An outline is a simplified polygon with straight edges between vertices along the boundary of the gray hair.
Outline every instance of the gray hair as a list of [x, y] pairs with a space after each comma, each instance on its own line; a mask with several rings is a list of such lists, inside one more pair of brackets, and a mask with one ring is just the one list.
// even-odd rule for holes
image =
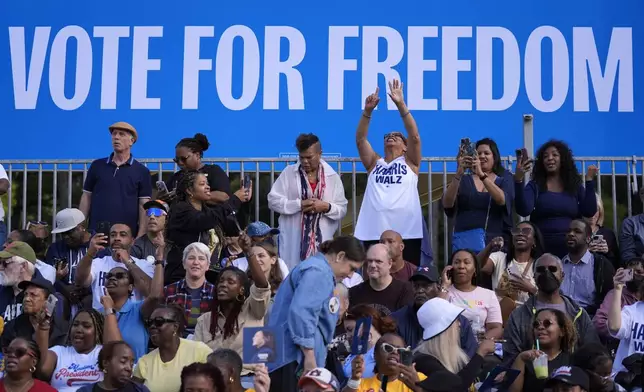
[[184, 248], [182, 260], [184, 263], [187, 259], [189, 254], [193, 251], [206, 257], [207, 260], [210, 260], [212, 254], [208, 246], [200, 242], [193, 242]]
[[337, 282], [335, 287], [335, 291], [340, 299], [348, 299], [349, 295], [349, 291], [346, 285], [341, 282]]
[[555, 255], [550, 253], [545, 253], [539, 257], [534, 263], [533, 268], [533, 272], [537, 271], [536, 270], [536, 267], [539, 265], [542, 260], [554, 260], [557, 264], [561, 272], [562, 270], [563, 272], [563, 263], [561, 259]]

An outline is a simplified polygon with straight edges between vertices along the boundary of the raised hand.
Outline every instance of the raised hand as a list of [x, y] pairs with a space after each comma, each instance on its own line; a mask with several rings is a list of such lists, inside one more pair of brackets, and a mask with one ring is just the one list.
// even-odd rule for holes
[[88, 253], [94, 258], [98, 252], [104, 250], [106, 245], [108, 244], [108, 237], [101, 233], [97, 233], [91, 238]]
[[365, 102], [365, 106], [364, 110], [366, 114], [371, 114], [373, 111], [378, 105], [380, 101], [379, 94], [379, 87], [376, 87], [376, 89], [374, 93], [369, 95], [366, 99]]
[[389, 90], [388, 95], [397, 106], [404, 103], [403, 87], [403, 83], [396, 79], [392, 81], [388, 82]]
[[590, 181], [594, 179], [597, 175], [599, 173], [599, 169], [598, 167], [594, 165], [591, 165], [587, 167], [586, 181]]

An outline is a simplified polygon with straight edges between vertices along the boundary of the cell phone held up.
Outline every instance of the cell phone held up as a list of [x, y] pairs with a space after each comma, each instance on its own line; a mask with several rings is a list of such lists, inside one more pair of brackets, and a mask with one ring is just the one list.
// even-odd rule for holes
[[58, 299], [55, 295], [51, 294], [50, 294], [46, 302], [45, 307], [45, 312], [47, 317], [50, 318], [53, 316], [58, 300]]
[[108, 222], [102, 221], [104, 222], [99, 222], [96, 228], [96, 234], [102, 234], [106, 236], [109, 236], [110, 231], [111, 227], [111, 224]]
[[243, 185], [246, 191], [250, 190], [251, 184], [251, 176], [249, 173], [245, 173], [243, 179]]
[[634, 275], [633, 273], [633, 269], [627, 268], [629, 269], [625, 269], [622, 275], [622, 279], [620, 279], [622, 283], [627, 283], [633, 280]]

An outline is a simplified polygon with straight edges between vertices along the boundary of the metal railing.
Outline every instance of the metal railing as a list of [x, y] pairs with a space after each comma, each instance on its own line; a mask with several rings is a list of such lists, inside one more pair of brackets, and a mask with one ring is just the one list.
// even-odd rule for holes
[[[6, 222], [9, 228], [23, 226], [29, 220], [46, 221], [53, 225], [54, 216], [60, 209], [79, 205], [81, 191], [91, 160], [0, 160], [12, 181], [12, 185], [5, 200]], [[575, 158], [581, 174], [585, 173], [588, 165], [597, 165], [600, 169], [598, 189], [604, 200], [606, 214], [612, 218], [605, 225], [617, 231], [622, 218], [633, 215], [633, 196], [637, 191], [637, 172], [641, 173], [641, 180], [644, 184], [644, 157], [581, 157]], [[441, 254], [446, 260], [449, 241], [449, 227], [447, 218], [440, 209], [438, 201], [456, 168], [455, 158], [424, 158], [420, 168], [419, 189], [423, 206], [428, 208], [425, 217], [430, 227], [435, 257]], [[287, 164], [296, 162], [293, 158], [204, 158], [205, 163], [219, 164], [230, 177], [234, 191], [244, 174], [250, 172], [254, 181], [252, 214], [254, 219], [261, 219], [274, 226], [276, 222], [275, 215], [266, 205], [266, 195], [280, 172]], [[329, 157], [324, 159], [342, 176], [349, 205], [341, 230], [351, 234], [356, 223], [362, 194], [366, 185], [366, 173], [358, 158]], [[140, 159], [150, 170], [154, 181], [166, 179], [179, 168], [169, 159]], [[504, 166], [510, 169], [516, 159], [511, 156], [502, 158]], [[16, 222], [16, 209], [20, 211]]]

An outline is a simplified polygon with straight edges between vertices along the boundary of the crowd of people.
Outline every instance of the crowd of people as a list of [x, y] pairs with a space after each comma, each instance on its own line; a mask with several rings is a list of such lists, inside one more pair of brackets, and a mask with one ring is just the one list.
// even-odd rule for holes
[[[422, 143], [418, 127], [404, 100], [402, 82], [389, 82], [388, 96], [396, 105], [406, 132], [387, 132], [382, 155], [368, 141], [368, 131], [380, 99], [378, 89], [367, 98], [356, 131], [357, 151], [369, 175], [354, 234], [335, 236], [348, 207], [341, 178], [322, 158], [322, 142], [312, 133], [297, 137], [298, 162], [283, 169], [268, 195], [268, 206], [280, 216], [278, 228], [259, 221], [244, 225], [238, 213], [253, 196], [253, 184], [246, 179], [235, 192], [221, 167], [202, 163], [210, 142], [203, 133], [177, 142], [174, 159], [180, 170], [155, 186], [148, 170], [131, 153], [139, 135], [133, 126], [122, 121], [109, 127], [113, 153], [91, 163], [78, 207], [58, 211], [50, 233], [48, 222], [30, 222], [24, 230], [0, 231], [0, 325], [3, 362], [0, 392], [33, 391], [271, 392], [474, 391], [492, 381], [500, 391], [630, 391], [640, 388], [644, 332], [644, 214], [625, 219], [619, 234], [603, 226], [604, 206], [595, 189], [597, 167], [589, 167], [583, 183], [569, 146], [555, 139], [541, 146], [533, 158], [523, 149], [512, 172], [502, 166], [498, 147], [491, 137], [459, 147], [458, 166], [441, 199], [443, 210], [454, 222], [450, 261], [440, 272], [433, 260], [418, 190]], [[11, 185], [0, 165], [0, 195]], [[365, 335], [363, 320], [371, 321], [360, 352], [354, 337]], [[280, 338], [260, 331], [251, 337], [243, 332], [252, 330], [279, 331]], [[267, 348], [249, 357], [248, 348]]]

